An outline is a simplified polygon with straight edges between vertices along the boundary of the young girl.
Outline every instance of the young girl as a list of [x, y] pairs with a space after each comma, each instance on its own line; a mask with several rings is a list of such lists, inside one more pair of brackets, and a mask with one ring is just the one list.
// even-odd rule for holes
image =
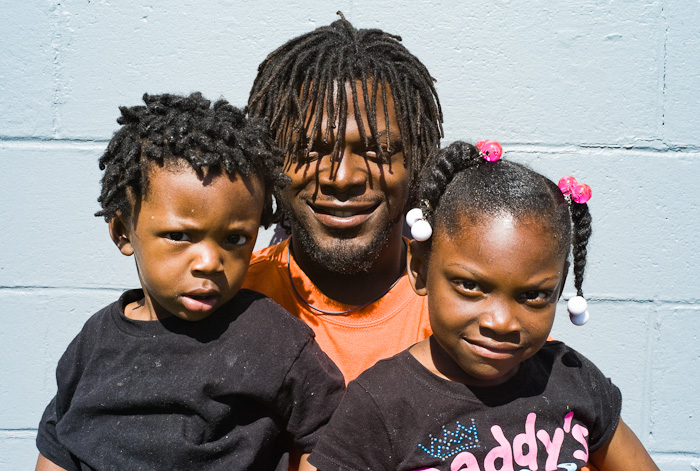
[[658, 470], [639, 440], [620, 418], [621, 392], [585, 357], [558, 341], [547, 341], [569, 266], [568, 255], [572, 252], [577, 295], [568, 303], [573, 322], [582, 324], [588, 316], [581, 289], [591, 219], [586, 204], [591, 189], [569, 177], [556, 184], [528, 168], [512, 162], [496, 161], [502, 152], [497, 142], [481, 141], [478, 148], [459, 141], [440, 151], [422, 174], [419, 193], [422, 208], [408, 212], [414, 238], [408, 256], [409, 275], [416, 294], [427, 296], [433, 335], [396, 356], [380, 362], [349, 384], [346, 394], [309, 461], [321, 470], [442, 470], [461, 471], [578, 470], [590, 462], [602, 471]]

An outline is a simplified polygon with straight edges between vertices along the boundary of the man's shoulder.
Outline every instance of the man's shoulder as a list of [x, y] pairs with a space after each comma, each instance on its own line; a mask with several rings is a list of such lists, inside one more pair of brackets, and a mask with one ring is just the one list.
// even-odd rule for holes
[[253, 253], [250, 262], [250, 270], [265, 269], [273, 264], [282, 266], [286, 266], [287, 260], [285, 256], [289, 238], [279, 243], [258, 250]]

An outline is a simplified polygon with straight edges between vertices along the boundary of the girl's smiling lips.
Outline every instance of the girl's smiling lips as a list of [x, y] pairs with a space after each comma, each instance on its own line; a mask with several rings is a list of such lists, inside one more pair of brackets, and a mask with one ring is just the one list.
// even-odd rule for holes
[[509, 343], [491, 341], [487, 340], [473, 341], [465, 338], [464, 341], [473, 352], [480, 357], [496, 360], [510, 359], [519, 349], [519, 346]]

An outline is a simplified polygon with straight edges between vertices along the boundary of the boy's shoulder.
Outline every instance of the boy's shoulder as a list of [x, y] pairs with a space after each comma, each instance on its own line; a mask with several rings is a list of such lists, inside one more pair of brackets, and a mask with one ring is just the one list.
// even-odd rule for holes
[[262, 293], [249, 289], [241, 289], [234, 299], [237, 305], [236, 309], [241, 311], [239, 318], [241, 322], [251, 323], [257, 329], [281, 333], [286, 336], [293, 335], [303, 338], [308, 339], [315, 337], [312, 329], [302, 321], [292, 315], [280, 305]]

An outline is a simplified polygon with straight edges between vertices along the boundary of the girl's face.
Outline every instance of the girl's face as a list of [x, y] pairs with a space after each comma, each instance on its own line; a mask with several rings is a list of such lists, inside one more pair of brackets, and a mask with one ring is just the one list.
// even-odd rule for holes
[[495, 385], [504, 382], [517, 372], [519, 364], [534, 355], [544, 344], [552, 327], [556, 305], [565, 281], [566, 262], [548, 228], [534, 219], [517, 220], [507, 216], [485, 217], [475, 223], [466, 218], [461, 221], [459, 232], [453, 237], [438, 229], [434, 235], [429, 261], [415, 241], [412, 246], [410, 264], [416, 293], [429, 296], [429, 310], [433, 336], [430, 351], [435, 372], [449, 379], [477, 386]]

